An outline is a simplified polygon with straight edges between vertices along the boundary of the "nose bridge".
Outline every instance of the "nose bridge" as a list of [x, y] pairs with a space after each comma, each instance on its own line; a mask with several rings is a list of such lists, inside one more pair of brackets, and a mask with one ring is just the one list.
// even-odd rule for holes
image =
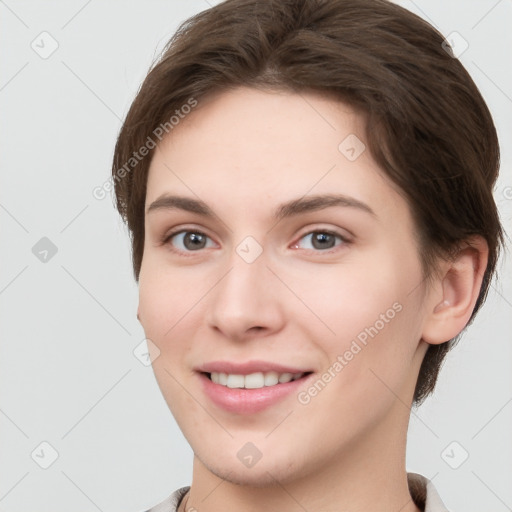
[[273, 275], [267, 267], [267, 256], [261, 246], [255, 244], [255, 240], [243, 240], [233, 251], [228, 260], [228, 271], [217, 285], [210, 301], [209, 314], [209, 323], [231, 337], [241, 338], [248, 330], [255, 327], [271, 330], [278, 329], [283, 320], [281, 306], [275, 284], [272, 280]]

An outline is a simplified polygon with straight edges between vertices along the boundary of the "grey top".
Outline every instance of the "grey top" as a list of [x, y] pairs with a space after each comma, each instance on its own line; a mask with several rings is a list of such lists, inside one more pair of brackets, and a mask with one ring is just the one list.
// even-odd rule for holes
[[[407, 474], [410, 493], [416, 505], [424, 512], [450, 512], [443, 503], [432, 482], [422, 475], [415, 473], [409, 473]], [[176, 512], [181, 501], [190, 488], [189, 485], [176, 490], [170, 496], [160, 503], [145, 512]]]

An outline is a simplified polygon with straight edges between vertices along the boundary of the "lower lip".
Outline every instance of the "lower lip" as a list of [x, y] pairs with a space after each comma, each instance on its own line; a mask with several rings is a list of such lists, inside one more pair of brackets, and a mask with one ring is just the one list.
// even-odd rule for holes
[[201, 373], [199, 375], [205, 393], [214, 404], [229, 412], [240, 414], [251, 414], [259, 412], [275, 404], [292, 393], [297, 391], [299, 387], [303, 386], [306, 380], [313, 375], [309, 374], [297, 380], [275, 385], [256, 389], [235, 388], [231, 388], [212, 382], [205, 374]]

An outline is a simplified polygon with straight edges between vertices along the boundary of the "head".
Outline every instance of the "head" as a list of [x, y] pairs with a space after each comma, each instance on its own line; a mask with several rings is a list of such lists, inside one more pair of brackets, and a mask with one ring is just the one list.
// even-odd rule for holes
[[[161, 352], [152, 365], [165, 398], [193, 448], [204, 446], [193, 429], [226, 426], [238, 445], [258, 432], [260, 444], [278, 454], [279, 436], [264, 436], [286, 411], [270, 408], [248, 423], [246, 415], [237, 416], [204, 410], [184, 392], [199, 393], [198, 368], [212, 360], [274, 359], [314, 373], [295, 401], [294, 422], [309, 417], [310, 430], [287, 430], [307, 447], [327, 422], [347, 421], [342, 433], [337, 428], [318, 451], [347, 446], [387, 418], [398, 397], [420, 404], [433, 390], [443, 359], [484, 302], [497, 261], [502, 232], [492, 192], [499, 166], [498, 142], [491, 116], [476, 86], [459, 61], [447, 52], [443, 36], [417, 16], [385, 0], [268, 1], [228, 0], [191, 18], [181, 26], [144, 82], [127, 115], [116, 146], [112, 170], [118, 209], [130, 229], [134, 274], [140, 289], [139, 317], [147, 335]], [[299, 467], [300, 454], [276, 459], [279, 468]], [[355, 405], [364, 403], [368, 406], [353, 415]], [[309, 391], [320, 378], [325, 383]], [[181, 197], [163, 201], [164, 195]]]

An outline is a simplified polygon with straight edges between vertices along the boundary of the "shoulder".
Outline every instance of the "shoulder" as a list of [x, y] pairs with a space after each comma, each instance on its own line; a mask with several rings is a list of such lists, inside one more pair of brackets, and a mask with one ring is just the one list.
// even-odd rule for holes
[[144, 512], [176, 512], [177, 509], [183, 497], [188, 491], [190, 488], [190, 486], [186, 486], [176, 490], [168, 497], [165, 500], [151, 508]]
[[415, 473], [407, 473], [407, 477], [411, 496], [416, 505], [424, 512], [450, 512], [443, 503], [433, 483], [428, 479], [422, 475]]

